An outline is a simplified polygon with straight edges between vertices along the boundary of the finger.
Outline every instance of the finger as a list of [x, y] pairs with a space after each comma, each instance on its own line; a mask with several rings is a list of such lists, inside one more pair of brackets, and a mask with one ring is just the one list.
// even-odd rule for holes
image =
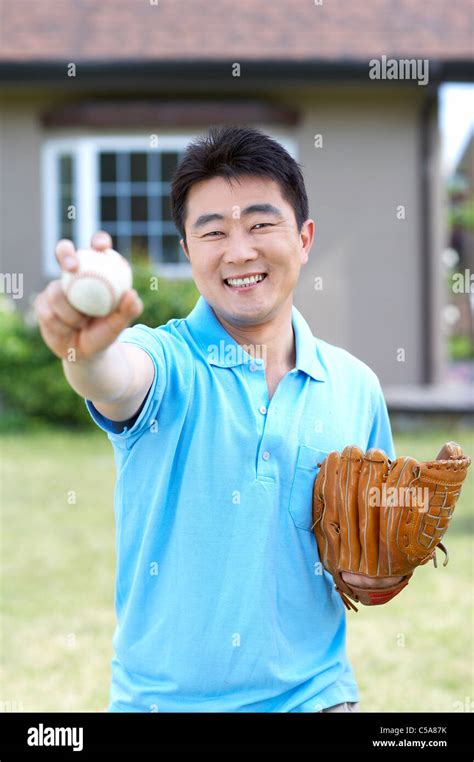
[[78, 267], [78, 261], [75, 248], [73, 242], [68, 239], [61, 239], [57, 244], [55, 248], [55, 255], [62, 270], [73, 271]]
[[121, 300], [117, 309], [125, 317], [130, 321], [139, 315], [143, 310], [143, 303], [135, 289], [132, 289], [125, 293]]
[[54, 280], [48, 284], [43, 293], [45, 300], [52, 311], [61, 322], [70, 328], [79, 329], [87, 325], [89, 318], [74, 308], [69, 302], [63, 290], [62, 285], [60, 280]]
[[344, 582], [354, 587], [369, 589], [373, 589], [389, 587], [398, 584], [403, 580], [403, 576], [377, 577], [370, 577], [366, 575], [355, 574], [348, 572], [342, 572], [341, 575]]
[[74, 308], [68, 301], [64, 294], [62, 293], [57, 295], [50, 303], [52, 309], [57, 318], [71, 329], [80, 330], [86, 327], [90, 321], [90, 317], [85, 315]]
[[120, 303], [119, 308], [106, 316], [92, 319], [86, 329], [79, 334], [82, 349], [88, 354], [90, 354], [86, 347], [94, 346], [94, 351], [98, 351], [102, 348], [106, 347], [113, 343], [121, 332], [126, 328], [134, 317], [141, 312], [143, 306], [136, 293], [132, 290], [126, 293]]
[[131, 290], [123, 296], [118, 308], [103, 319], [112, 335], [117, 335], [128, 326], [131, 321], [142, 311], [143, 305], [135, 290]]
[[439, 453], [436, 460], [441, 460], [456, 459], [461, 458], [463, 454], [461, 446], [453, 441], [451, 441], [444, 444]]
[[63, 338], [67, 335], [71, 335], [71, 328], [60, 320], [55, 313], [50, 303], [43, 299], [38, 298], [35, 303], [36, 312], [38, 319], [41, 331], [43, 335], [47, 334], [52, 340], [59, 338]]
[[99, 251], [104, 251], [113, 247], [112, 239], [110, 235], [105, 231], [98, 231], [91, 237], [91, 247]]

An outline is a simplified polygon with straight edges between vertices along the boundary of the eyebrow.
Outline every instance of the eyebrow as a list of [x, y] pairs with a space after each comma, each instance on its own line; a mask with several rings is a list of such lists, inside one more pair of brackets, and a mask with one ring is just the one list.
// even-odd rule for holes
[[[241, 213], [241, 216], [248, 216], [255, 213], [271, 214], [283, 220], [284, 216], [282, 210], [269, 203], [265, 203], [263, 204], [254, 204], [245, 208]], [[202, 228], [209, 222], [216, 220], [224, 220], [225, 216], [218, 213], [210, 213], [199, 216], [195, 223], [193, 224], [192, 229], [197, 230]]]

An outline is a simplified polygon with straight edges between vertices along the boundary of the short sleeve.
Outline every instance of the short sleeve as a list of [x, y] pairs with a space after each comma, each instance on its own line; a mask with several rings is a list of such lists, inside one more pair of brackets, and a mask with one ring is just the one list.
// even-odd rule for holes
[[372, 405], [371, 427], [367, 446], [367, 450], [373, 447], [378, 448], [383, 450], [391, 460], [395, 460], [396, 456], [389, 417], [385, 400], [379, 381], [376, 378], [376, 383], [373, 390]]
[[118, 340], [124, 343], [132, 343], [146, 351], [152, 360], [154, 367], [154, 376], [152, 384], [142, 405], [140, 413], [131, 428], [126, 427], [120, 432], [116, 431], [116, 427], [112, 421], [104, 416], [96, 409], [91, 400], [85, 400], [86, 407], [93, 420], [101, 429], [107, 433], [109, 439], [115, 444], [129, 448], [145, 430], [150, 427], [157, 418], [160, 405], [162, 401], [166, 386], [167, 371], [165, 355], [158, 329], [153, 329], [141, 324], [125, 329], [119, 336]]

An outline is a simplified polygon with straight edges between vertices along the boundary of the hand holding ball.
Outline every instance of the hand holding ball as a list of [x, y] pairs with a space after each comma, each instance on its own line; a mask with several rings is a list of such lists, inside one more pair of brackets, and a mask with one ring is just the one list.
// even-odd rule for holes
[[132, 272], [128, 261], [113, 249], [98, 251], [94, 249], [80, 249], [75, 252], [80, 265], [74, 272], [63, 271], [61, 281], [63, 290], [69, 302], [75, 309], [84, 314], [93, 317], [104, 317], [117, 308], [123, 295], [132, 288]]

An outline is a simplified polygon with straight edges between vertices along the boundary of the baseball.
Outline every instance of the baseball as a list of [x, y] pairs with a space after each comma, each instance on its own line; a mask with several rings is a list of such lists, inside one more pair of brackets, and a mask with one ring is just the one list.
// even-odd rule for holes
[[81, 313], [94, 317], [103, 317], [116, 309], [122, 297], [132, 287], [132, 272], [128, 261], [113, 249], [98, 251], [91, 249], [81, 249], [76, 252], [79, 262], [77, 270], [73, 272], [67, 272], [63, 271], [61, 281], [63, 290], [70, 304]]

